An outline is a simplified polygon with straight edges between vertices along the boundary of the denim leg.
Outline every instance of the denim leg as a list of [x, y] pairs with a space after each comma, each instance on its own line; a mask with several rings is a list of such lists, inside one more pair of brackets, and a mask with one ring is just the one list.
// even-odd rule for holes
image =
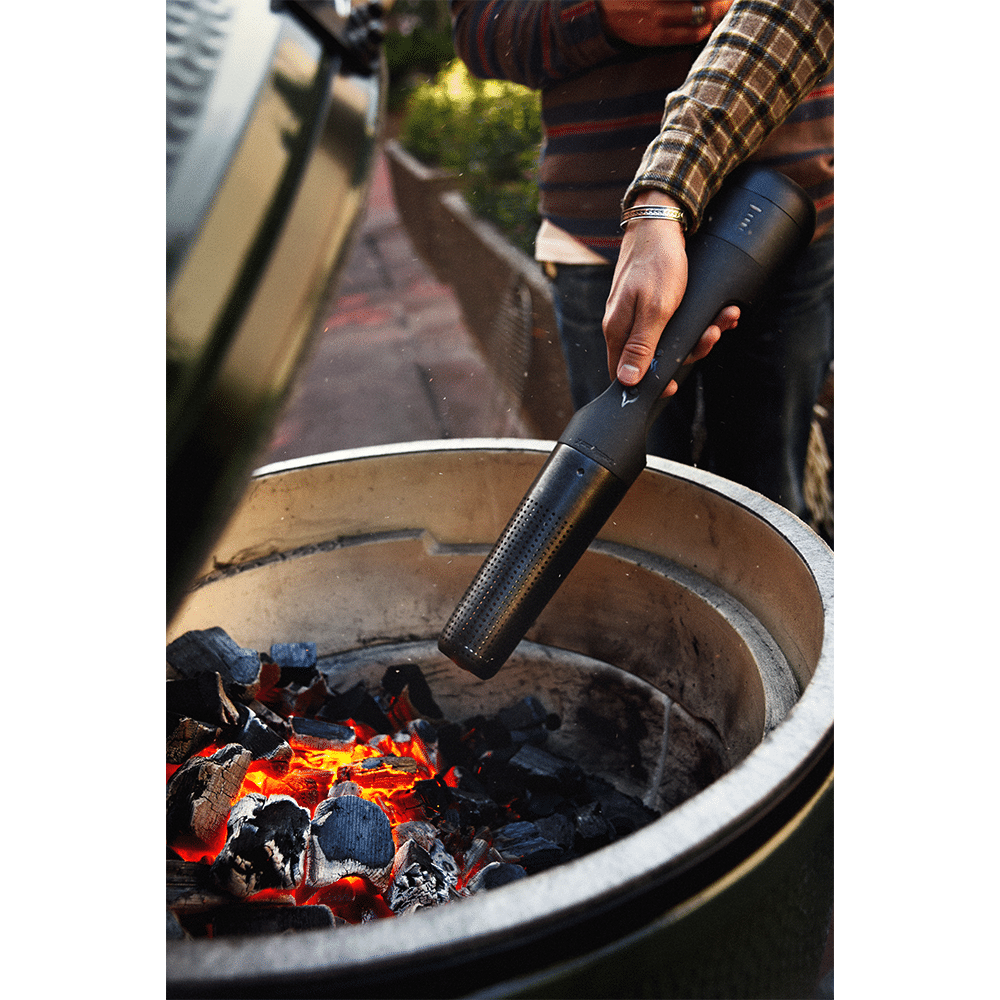
[[553, 280], [554, 304], [561, 346], [566, 365], [573, 408], [578, 409], [602, 393], [611, 383], [607, 363], [607, 352], [601, 324], [614, 273], [613, 265], [560, 265]]
[[813, 409], [833, 358], [833, 234], [813, 243], [778, 282], [774, 293], [755, 314], [742, 319], [736, 329], [727, 334], [699, 366], [704, 396], [706, 433], [705, 467], [722, 476], [749, 486], [801, 516], [807, 514], [803, 493], [803, 481]]

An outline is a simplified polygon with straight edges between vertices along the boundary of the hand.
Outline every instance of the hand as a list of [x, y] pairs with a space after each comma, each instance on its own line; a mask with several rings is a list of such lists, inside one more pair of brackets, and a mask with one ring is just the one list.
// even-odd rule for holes
[[[733, 0], [711, 0], [699, 5], [683, 0], [598, 0], [599, 11], [605, 30], [625, 42], [644, 47], [661, 47], [697, 44], [707, 38], [732, 5]], [[701, 6], [705, 18], [700, 25], [696, 23], [697, 18], [695, 8]]]
[[[603, 321], [610, 374], [624, 385], [633, 385], [639, 382], [648, 369], [663, 330], [681, 302], [687, 283], [687, 261], [683, 231], [679, 223], [668, 220], [647, 219], [630, 222], [624, 236]], [[706, 356], [724, 333], [737, 325], [740, 313], [737, 306], [729, 306], [722, 310], [713, 324], [706, 330], [684, 364], [690, 364]], [[675, 200], [657, 190], [641, 191], [635, 201], [635, 205], [654, 204], [680, 207]], [[679, 386], [672, 379], [662, 395], [666, 397], [674, 394]]]

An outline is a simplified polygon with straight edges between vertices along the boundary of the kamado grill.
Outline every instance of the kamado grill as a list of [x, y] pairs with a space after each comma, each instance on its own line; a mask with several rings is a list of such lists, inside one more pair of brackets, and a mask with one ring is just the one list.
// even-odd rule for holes
[[832, 556], [822, 541], [791, 515], [750, 491], [697, 470], [653, 460], [496, 680], [478, 682], [435, 650], [438, 630], [549, 451], [550, 442], [490, 441], [433, 443], [340, 453], [262, 470], [170, 627], [169, 641], [191, 630], [221, 627], [243, 648], [267, 651], [275, 642], [314, 641], [331, 689], [347, 690], [363, 679], [377, 685], [389, 666], [419, 664], [443, 713], [456, 720], [495, 710], [531, 694], [562, 720], [547, 742], [664, 813], [659, 819], [594, 853], [457, 902], [373, 923], [265, 937], [168, 942], [168, 987], [173, 996], [419, 996], [512, 995], [805, 996], [815, 983], [832, 902]]
[[[453, 664], [437, 647], [442, 628], [543, 465], [553, 442], [465, 439], [340, 452], [247, 472], [335, 282], [363, 197], [379, 119], [378, 3], [229, 4], [210, 0], [168, 2], [168, 558], [168, 997], [711, 996], [804, 997], [814, 990], [832, 909], [832, 553], [800, 520], [756, 494], [699, 470], [651, 459], [555, 591], [496, 676], [484, 681]], [[512, 816], [483, 805], [463, 842], [446, 822], [464, 786], [454, 759], [463, 741], [480, 755], [462, 764], [485, 782], [498, 762], [527, 782], [500, 799], [526, 807], [522, 841], [511, 841]], [[208, 653], [179, 654], [206, 635], [257, 670], [253, 683], [219, 673]], [[292, 746], [329, 754], [287, 794]], [[304, 687], [288, 681], [277, 650], [309, 650]], [[262, 888], [265, 870], [288, 872], [289, 884]], [[421, 816], [433, 822], [452, 854], [445, 859]], [[258, 845], [252, 865], [236, 847], [241, 835]], [[439, 872], [455, 878], [437, 895], [427, 889]], [[481, 754], [485, 729], [501, 735]]]

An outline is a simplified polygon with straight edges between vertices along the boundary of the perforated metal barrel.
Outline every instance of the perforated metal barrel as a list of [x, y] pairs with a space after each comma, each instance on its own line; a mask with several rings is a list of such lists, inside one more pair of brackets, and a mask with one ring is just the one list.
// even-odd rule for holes
[[[570, 447], [558, 445], [512, 516], [508, 524], [442, 632], [438, 645], [441, 651], [484, 680], [495, 675], [604, 523], [604, 511], [620, 502], [629, 486], [607, 469]], [[537, 497], [552, 497], [560, 499], [558, 507], [547, 505]]]

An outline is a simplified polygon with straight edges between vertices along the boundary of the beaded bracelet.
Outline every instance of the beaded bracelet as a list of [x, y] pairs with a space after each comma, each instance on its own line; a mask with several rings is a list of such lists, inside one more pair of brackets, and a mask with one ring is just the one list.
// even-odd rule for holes
[[683, 230], [687, 228], [683, 211], [677, 208], [662, 206], [636, 206], [624, 211], [620, 225], [620, 229], [625, 229], [629, 221], [642, 218], [665, 219], [679, 222]]

